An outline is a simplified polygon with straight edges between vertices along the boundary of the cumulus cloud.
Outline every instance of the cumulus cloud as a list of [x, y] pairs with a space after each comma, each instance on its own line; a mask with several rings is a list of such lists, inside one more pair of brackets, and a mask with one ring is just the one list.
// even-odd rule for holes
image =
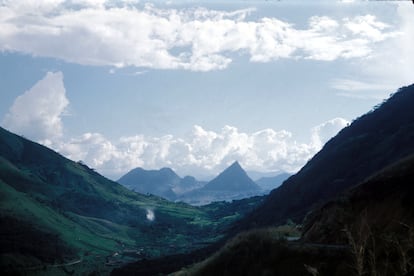
[[340, 131], [340, 130], [349, 125], [349, 121], [346, 120], [342, 118], [335, 118], [331, 120], [330, 120], [319, 125], [311, 129], [311, 137], [313, 148], [317, 148], [318, 149], [322, 148], [323, 145]]
[[381, 22], [371, 16], [359, 17], [353, 19], [346, 20], [345, 25], [353, 34], [375, 41], [382, 41], [387, 40], [387, 44], [379, 44], [375, 51], [370, 53], [369, 58], [359, 60], [351, 65], [351, 73], [345, 78], [340, 78], [336, 79], [331, 82], [331, 87], [337, 90], [338, 95], [355, 98], [366, 99], [385, 99], [388, 95], [399, 87], [413, 83], [412, 72], [412, 65], [414, 62], [414, 53], [411, 48], [414, 42], [414, 31], [412, 27], [414, 23], [414, 10], [411, 3], [407, 2], [396, 2], [396, 15], [395, 20], [398, 27], [398, 31], [388, 32], [383, 32], [391, 26]]
[[164, 69], [179, 69], [199, 71], [219, 70], [229, 66], [235, 53], [247, 55], [251, 62], [269, 62], [283, 58], [298, 58], [329, 61], [341, 58], [345, 59], [370, 56], [374, 46], [394, 35], [392, 28], [372, 15], [338, 19], [321, 16], [310, 17], [308, 28], [301, 29], [288, 22], [275, 18], [265, 17], [249, 21], [249, 15], [255, 11], [250, 9], [230, 11], [211, 10], [204, 8], [178, 9], [161, 9], [149, 4], [143, 5], [132, 4], [128, 1], [117, 2], [98, 0], [48, 0], [35, 5], [32, 1], [3, 1], [0, 5], [0, 51], [16, 51], [34, 55], [58, 58], [70, 62], [89, 65], [105, 65], [117, 67], [131, 66]]
[[237, 159], [247, 170], [268, 171], [285, 171], [294, 172], [304, 165], [316, 152], [320, 150], [323, 144], [349, 123], [343, 118], [336, 118], [315, 127], [311, 131], [311, 138], [309, 143], [298, 143], [291, 132], [284, 130], [277, 131], [272, 129], [266, 129], [251, 133], [241, 132], [234, 126], [225, 126], [218, 132], [207, 130], [200, 126], [194, 126], [191, 134], [187, 137], [175, 137], [171, 135], [160, 137], [152, 137], [141, 135], [120, 138], [113, 143], [100, 134], [96, 133], [88, 133], [60, 144], [56, 149], [61, 153], [74, 160], [81, 160], [108, 176], [117, 177], [136, 167], [143, 167], [149, 169], [155, 169], [167, 166], [172, 168], [182, 175], [189, 174], [198, 176], [217, 174]]
[[63, 128], [61, 117], [62, 118], [69, 103], [66, 97], [66, 91], [63, 82], [63, 74], [60, 72], [53, 73], [49, 71], [44, 78], [36, 83], [35, 85], [15, 100], [2, 122], [4, 126], [14, 132], [27, 136], [28, 138], [48, 144], [62, 136]]
[[[385, 78], [390, 80], [390, 82], [396, 83], [401, 86], [413, 83], [412, 66], [414, 62], [414, 53], [412, 50], [412, 45], [414, 45], [414, 29], [411, 27], [414, 26], [414, 10], [411, 2], [402, 2], [398, 4], [399, 25], [401, 25], [400, 34], [392, 42], [394, 43], [384, 52], [383, 57], [379, 56], [369, 69], [378, 74], [375, 74], [381, 78]], [[391, 60], [391, 64], [386, 62]], [[392, 64], [392, 71], [390, 68]]]
[[117, 177], [136, 167], [152, 168], [171, 167], [181, 174], [204, 175], [217, 174], [237, 159], [247, 170], [266, 171], [287, 171], [292, 172], [297, 170], [322, 147], [324, 143], [348, 123], [345, 119], [336, 118], [311, 129], [309, 143], [298, 143], [291, 132], [284, 130], [265, 129], [254, 132], [242, 132], [235, 126], [225, 126], [219, 131], [208, 130], [198, 125], [194, 126], [190, 135], [183, 137], [168, 135], [157, 137], [139, 135], [124, 137], [111, 141], [102, 134], [98, 133], [85, 133], [77, 137], [67, 138], [62, 137], [63, 127], [61, 118], [69, 102], [65, 95], [65, 88], [63, 82], [63, 74], [59, 72], [54, 73], [50, 72], [30, 89], [16, 99], [3, 121], [3, 125], [13, 131], [51, 147], [73, 160], [81, 160], [105, 175], [113, 177]]

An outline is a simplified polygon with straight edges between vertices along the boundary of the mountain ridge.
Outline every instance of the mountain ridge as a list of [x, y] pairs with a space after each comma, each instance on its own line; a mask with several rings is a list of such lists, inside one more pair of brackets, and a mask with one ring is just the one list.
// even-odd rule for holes
[[232, 204], [225, 203], [201, 208], [181, 203], [174, 203], [156, 196], [140, 194], [129, 190], [121, 185], [102, 176], [81, 162], [73, 162], [54, 151], [10, 132], [0, 127], [0, 221], [2, 226], [0, 230], [0, 270], [7, 274], [25, 274], [28, 270], [51, 275], [61, 274], [63, 265], [77, 260], [70, 268], [76, 275], [86, 275], [92, 273], [108, 274], [112, 267], [138, 259], [155, 257], [186, 252], [204, 247], [221, 239], [232, 221], [236, 220], [258, 203], [260, 199]]
[[119, 179], [118, 182], [131, 190], [145, 194], [153, 194], [177, 202], [181, 201], [198, 206], [208, 204], [215, 201], [228, 201], [263, 194], [260, 187], [250, 178], [246, 172], [237, 161], [235, 161], [214, 178], [208, 182], [199, 181], [192, 176], [187, 176], [181, 178], [170, 168], [162, 168], [158, 170], [146, 170], [142, 168], [136, 168], [130, 171]]
[[173, 189], [181, 180], [179, 176], [170, 168], [162, 168], [159, 170], [146, 170], [142, 168], [135, 168], [130, 171], [116, 181], [129, 189], [140, 193], [157, 195], [172, 201], [176, 199], [176, 195], [173, 190]]
[[245, 191], [256, 190], [260, 190], [260, 187], [249, 177], [245, 171], [237, 161], [235, 161], [227, 168], [216, 177], [212, 180], [207, 183], [202, 189], [208, 191], [236, 191], [240, 190]]
[[178, 198], [179, 201], [183, 201], [197, 206], [211, 203], [217, 201], [228, 201], [237, 200], [250, 197], [264, 195], [263, 191], [260, 188], [247, 174], [237, 161], [235, 161], [217, 176], [202, 187], [185, 193]]
[[414, 113], [411, 106], [414, 102], [414, 84], [406, 87], [401, 88], [388, 99], [371, 111], [354, 120], [351, 125], [341, 130], [337, 135], [327, 142], [321, 150], [296, 174], [292, 176], [279, 187], [271, 192], [263, 204], [249, 216], [245, 218], [243, 223], [236, 225], [234, 229], [246, 229], [256, 226], [278, 225], [286, 223], [289, 218], [299, 223], [309, 211], [345, 190], [355, 185], [370, 175], [392, 163], [414, 152]]

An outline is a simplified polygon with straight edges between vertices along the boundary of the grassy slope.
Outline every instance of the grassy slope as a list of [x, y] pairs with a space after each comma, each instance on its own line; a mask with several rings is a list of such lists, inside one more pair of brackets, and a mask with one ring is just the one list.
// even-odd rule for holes
[[[111, 275], [160, 275], [171, 273], [191, 264], [201, 261], [209, 256], [221, 247], [225, 241], [225, 239], [216, 242], [207, 244], [208, 245], [197, 250], [182, 254], [176, 254], [165, 257], [158, 258], [150, 260], [142, 260], [116, 269], [112, 271]], [[208, 205], [202, 206], [200, 208], [209, 214], [212, 220], [219, 222], [216, 226], [217, 233], [226, 233], [227, 229], [234, 221], [243, 217], [254, 209], [259, 204], [266, 198], [257, 196], [252, 198], [237, 200], [230, 203], [222, 202], [215, 202]], [[200, 220], [199, 223], [206, 223], [207, 221], [202, 222]]]
[[[217, 240], [221, 237], [228, 224], [242, 215], [232, 208], [221, 211], [212, 206], [202, 208], [180, 203], [176, 204], [154, 196], [147, 196], [132, 192], [120, 185], [101, 176], [82, 164], [73, 162], [42, 146], [15, 135], [0, 128], [0, 218], [3, 222], [2, 229], [3, 233], [9, 239], [2, 239], [0, 245], [1, 250], [0, 263], [3, 269], [19, 265], [27, 268], [44, 264], [59, 263], [81, 258], [84, 264], [90, 262], [95, 266], [103, 265], [105, 257], [125, 249], [134, 249], [141, 254], [134, 257], [155, 257], [175, 253], [186, 252], [199, 248]], [[150, 221], [146, 218], [147, 210], [153, 210], [156, 220]], [[19, 236], [13, 235], [13, 231], [20, 228], [25, 230]], [[45, 246], [48, 241], [53, 241], [50, 246]]]

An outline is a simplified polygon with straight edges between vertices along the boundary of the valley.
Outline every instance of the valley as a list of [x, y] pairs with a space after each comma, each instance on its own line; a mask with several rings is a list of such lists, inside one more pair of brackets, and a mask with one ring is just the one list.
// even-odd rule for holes
[[[74, 162], [43, 146], [0, 128], [0, 267], [3, 274], [18, 275], [153, 275], [173, 273], [177, 275], [258, 275], [263, 274], [278, 275], [405, 275], [414, 269], [413, 231], [414, 227], [413, 189], [414, 155], [414, 114], [411, 107], [414, 102], [414, 84], [400, 90], [374, 109], [357, 119], [328, 142], [297, 174], [289, 177], [268, 195], [256, 195], [262, 189], [250, 178], [237, 161], [209, 182], [201, 183], [191, 176], [181, 178], [168, 168], [150, 171], [137, 168], [119, 180], [123, 185], [105, 178], [82, 162]], [[201, 202], [209, 197], [203, 204], [190, 205], [179, 200], [187, 197], [186, 202]], [[263, 179], [265, 185], [269, 185], [269, 179]]]
[[[2, 222], [1, 237], [2, 256], [1, 263], [2, 270], [7, 272], [33, 270], [38, 267], [44, 269], [52, 275], [57, 268], [66, 267], [68, 263], [72, 263], [71, 267], [81, 267], [79, 271], [111, 271], [110, 267], [144, 258], [151, 258], [192, 251], [220, 240], [230, 224], [254, 208], [263, 199], [257, 198], [230, 203], [214, 204], [201, 207], [195, 207], [182, 203], [174, 203], [156, 196], [139, 194], [128, 190], [122, 186], [101, 176], [84, 164], [71, 161], [44, 147], [0, 128], [0, 186], [0, 218]], [[76, 273], [83, 274], [76, 269]]]
[[[414, 84], [400, 90], [374, 109], [357, 119], [333, 138], [295, 175], [286, 180], [279, 188], [273, 190], [260, 205], [230, 228], [227, 237], [227, 242], [213, 252], [177, 257], [184, 268], [172, 267], [161, 272], [177, 275], [211, 275], [223, 273], [227, 275], [259, 275], [264, 273], [271, 275], [410, 275], [414, 269], [413, 228], [414, 230], [413, 193], [414, 114], [410, 107], [414, 101]], [[133, 275], [134, 271], [139, 271], [146, 263], [138, 262], [113, 271], [113, 275]], [[291, 238], [289, 234], [281, 235], [280, 228], [287, 223], [299, 229], [301, 239]], [[144, 270], [150, 274], [157, 274], [156, 265], [152, 266], [147, 265]], [[163, 258], [153, 263], [163, 263]], [[198, 256], [194, 262], [193, 256]]]

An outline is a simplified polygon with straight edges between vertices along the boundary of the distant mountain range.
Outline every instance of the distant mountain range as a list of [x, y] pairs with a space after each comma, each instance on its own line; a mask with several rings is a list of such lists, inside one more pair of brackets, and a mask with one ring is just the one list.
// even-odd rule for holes
[[266, 177], [262, 177], [255, 181], [255, 183], [261, 187], [261, 189], [267, 193], [276, 188], [277, 188], [286, 180], [292, 175], [288, 173], [281, 173], [275, 176]]
[[[211, 181], [203, 183], [190, 176], [181, 178], [169, 168], [147, 171], [139, 168], [131, 171], [119, 180], [124, 185], [108, 180], [81, 162], [74, 162], [43, 146], [0, 128], [0, 271], [5, 275], [60, 275], [109, 274], [111, 268], [136, 260], [142, 260], [113, 271], [114, 275], [136, 275], [138, 270], [144, 275], [173, 273], [186, 265], [183, 275], [383, 275], [412, 275], [414, 271], [414, 185], [414, 84], [400, 90], [374, 109], [357, 119], [333, 138], [295, 176], [284, 175], [253, 181], [238, 163], [234, 163]], [[187, 266], [204, 258], [220, 245], [224, 237], [231, 238], [238, 235], [209, 259], [192, 267]], [[292, 243], [284, 239], [287, 229], [302, 230], [301, 241]], [[262, 188], [281, 184], [267, 196], [236, 200], [264, 192]], [[214, 201], [220, 201], [208, 205], [196, 207], [180, 202], [172, 202], [152, 194], [158, 194], [176, 201], [184, 201], [199, 205]], [[222, 202], [234, 199], [233, 203]]]
[[260, 179], [263, 178], [268, 178], [275, 177], [279, 175], [285, 173], [282, 171], [269, 171], [265, 172], [259, 171], [246, 170], [246, 172], [251, 179], [256, 182]]
[[272, 177], [262, 178], [255, 182], [251, 179], [237, 161], [236, 161], [216, 177], [208, 182], [197, 181], [193, 176], [187, 176], [181, 179], [171, 168], [163, 168], [159, 170], [145, 170], [141, 168], [137, 168], [132, 170], [120, 178], [118, 182], [131, 190], [145, 194], [150, 194], [157, 195], [172, 201], [181, 201], [195, 205], [204, 205], [216, 201], [228, 201], [245, 198], [258, 195], [262, 195], [274, 188], [278, 187], [282, 182], [290, 176], [289, 174], [283, 174]]
[[120, 178], [117, 182], [134, 191], [145, 194], [151, 194], [163, 197], [171, 201], [175, 201], [179, 195], [203, 186], [204, 182], [197, 181], [194, 177], [188, 176], [181, 178], [170, 168], [163, 168], [159, 170], [145, 170], [141, 168], [137, 168], [132, 170]]
[[228, 201], [250, 197], [263, 194], [261, 188], [252, 180], [250, 178], [242, 168], [238, 162], [236, 161], [215, 178], [202, 187], [181, 195], [178, 200], [186, 202], [195, 205], [200, 205], [207, 204], [214, 201]]
[[[290, 177], [268, 195], [261, 204], [243, 219], [234, 223], [233, 231], [227, 244], [207, 259], [191, 266], [197, 251], [193, 255], [177, 256], [174, 262], [183, 261], [181, 266], [187, 266], [176, 275], [268, 275], [406, 275], [414, 275], [414, 168], [414, 84], [400, 89], [387, 100], [356, 120], [328, 142], [298, 173]], [[156, 265], [151, 269], [146, 262], [137, 262], [117, 271], [113, 275], [130, 275], [143, 268], [155, 274], [158, 270]], [[286, 230], [292, 228], [303, 231], [299, 242], [290, 242], [279, 237], [287, 234]], [[174, 267], [164, 273], [176, 271], [178, 267]], [[161, 259], [153, 263], [159, 264], [165, 262]]]
[[[186, 252], [204, 247], [220, 239], [232, 221], [239, 219], [254, 208], [262, 199], [256, 198], [230, 203], [222, 203], [199, 207], [195, 207], [182, 203], [174, 203], [153, 195], [145, 195], [128, 190], [123, 186], [107, 179], [80, 162], [74, 162], [43, 146], [0, 128], [0, 270], [3, 275], [67, 275], [107, 275], [113, 266], [139, 259]], [[180, 180], [178, 187], [185, 189], [186, 185], [193, 184], [194, 178], [179, 179], [170, 169], [163, 169], [158, 173], [151, 172], [145, 173], [148, 185], [152, 179], [165, 183], [170, 179]], [[138, 170], [133, 173], [143, 173]]]

